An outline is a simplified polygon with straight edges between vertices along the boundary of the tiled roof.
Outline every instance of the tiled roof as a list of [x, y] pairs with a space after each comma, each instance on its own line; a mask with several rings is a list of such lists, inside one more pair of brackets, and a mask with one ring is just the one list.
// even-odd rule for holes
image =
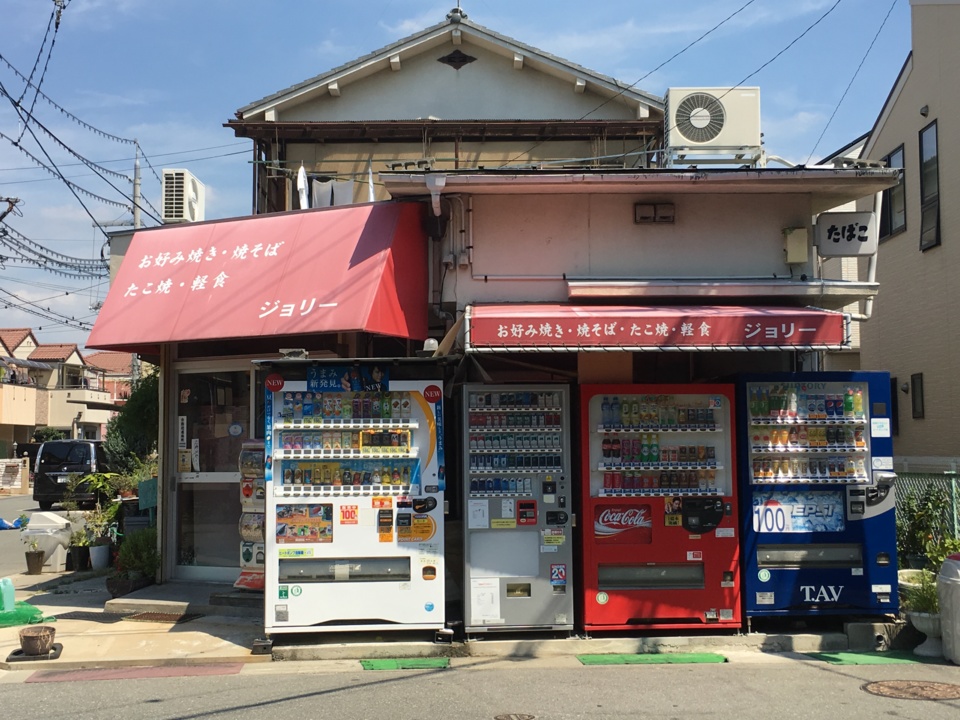
[[87, 364], [106, 371], [113, 374], [128, 375], [132, 374], [132, 365], [133, 355], [129, 353], [106, 351], [99, 351], [87, 355], [85, 358]]
[[7, 349], [11, 353], [28, 337], [32, 335], [32, 330], [29, 328], [2, 328], [0, 331], [0, 341]]
[[77, 352], [77, 344], [41, 344], [30, 354], [29, 359], [34, 360], [66, 360], [75, 352]]

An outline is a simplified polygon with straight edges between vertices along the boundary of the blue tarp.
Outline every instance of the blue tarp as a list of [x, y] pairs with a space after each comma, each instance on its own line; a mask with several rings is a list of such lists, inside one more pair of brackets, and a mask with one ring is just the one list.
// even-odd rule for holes
[[0, 518], [0, 530], [19, 529], [22, 521], [18, 518], [12, 523]]

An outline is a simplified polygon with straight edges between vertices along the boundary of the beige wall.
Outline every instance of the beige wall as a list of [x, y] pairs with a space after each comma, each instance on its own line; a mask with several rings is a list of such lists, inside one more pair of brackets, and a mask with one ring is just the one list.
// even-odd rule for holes
[[18, 425], [31, 427], [36, 423], [37, 411], [37, 396], [44, 394], [31, 386], [2, 383], [0, 387], [0, 426], [11, 426]]
[[[956, 41], [956, 30], [960, 25], [960, 4], [913, 3], [913, 63], [888, 113], [868, 147], [870, 159], [880, 159], [903, 144], [906, 188], [906, 230], [881, 244], [878, 276], [882, 289], [875, 306], [875, 317], [862, 328], [862, 368], [887, 370], [901, 382], [909, 383], [911, 374], [923, 373], [925, 418], [913, 419], [910, 395], [900, 394], [899, 437], [895, 437], [895, 454], [901, 467], [905, 461], [913, 470], [926, 466], [950, 468], [960, 455], [960, 440], [957, 433], [960, 417], [960, 318], [957, 312], [956, 273], [960, 266], [960, 205], [952, 200], [960, 189], [960, 94], [955, 80], [960, 76], [960, 46]], [[938, 136], [941, 246], [923, 252], [919, 251], [920, 202], [919, 131], [936, 119]]]

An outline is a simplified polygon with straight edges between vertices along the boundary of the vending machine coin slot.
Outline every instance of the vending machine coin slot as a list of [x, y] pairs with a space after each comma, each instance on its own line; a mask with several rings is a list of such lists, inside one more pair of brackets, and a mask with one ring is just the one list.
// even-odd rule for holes
[[566, 508], [566, 496], [560, 496], [558, 500], [558, 506], [561, 508]]
[[437, 507], [437, 502], [435, 498], [431, 497], [427, 497], [425, 498], [418, 498], [413, 500], [412, 507], [415, 512], [421, 514], [430, 512]]
[[551, 495], [557, 493], [557, 483], [554, 481], [546, 481], [542, 483], [543, 489], [543, 495]]
[[692, 533], [701, 533], [713, 530], [720, 524], [724, 515], [724, 504], [718, 499], [692, 497], [684, 499], [682, 507], [682, 527]]

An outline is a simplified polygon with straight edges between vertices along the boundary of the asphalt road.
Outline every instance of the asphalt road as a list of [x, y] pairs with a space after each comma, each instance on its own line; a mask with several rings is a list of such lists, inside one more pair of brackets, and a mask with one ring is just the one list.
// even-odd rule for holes
[[350, 667], [319, 663], [277, 663], [247, 666], [240, 673], [216, 676], [185, 676], [200, 669], [167, 668], [178, 676], [152, 679], [95, 679], [90, 671], [76, 671], [64, 682], [17, 681], [0, 673], [0, 695], [11, 716], [22, 720], [67, 716], [72, 720], [136, 717], [140, 720], [228, 718], [240, 720], [270, 718], [370, 718], [392, 720], [467, 720], [520, 719], [539, 720], [655, 718], [763, 720], [821, 719], [868, 720], [884, 717], [924, 720], [954, 720], [960, 716], [960, 700], [906, 700], [872, 695], [862, 687], [875, 680], [901, 680], [957, 684], [960, 680], [960, 668], [952, 665], [921, 665], [837, 666], [817, 661], [762, 657], [756, 660], [713, 665], [577, 666], [553, 660], [478, 661], [474, 666], [442, 670], [395, 672], [357, 670], [355, 661]]

